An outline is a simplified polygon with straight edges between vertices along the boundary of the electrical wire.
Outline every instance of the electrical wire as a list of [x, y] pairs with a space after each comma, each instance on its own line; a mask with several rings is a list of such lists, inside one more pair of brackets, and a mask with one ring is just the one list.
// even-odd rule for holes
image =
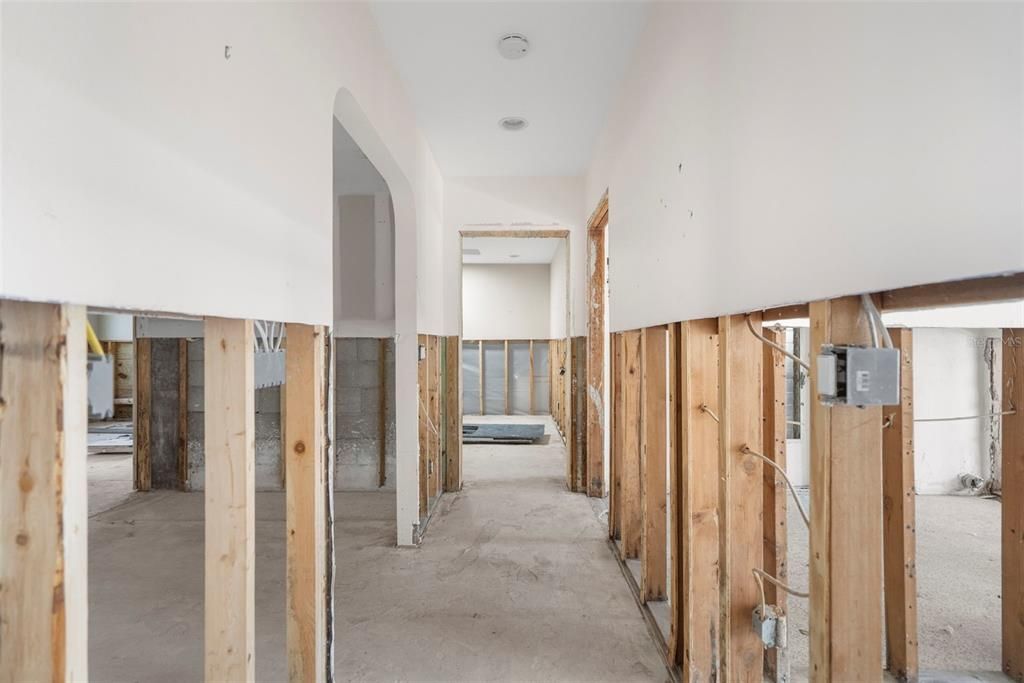
[[418, 402], [429, 427], [433, 432], [436, 436], [440, 437], [439, 431], [433, 423], [430, 418], [427, 408], [423, 402], [421, 397]]
[[766, 599], [763, 581], [768, 580], [769, 582], [793, 596], [803, 598], [809, 598], [809, 592], [804, 592], [798, 591], [792, 588], [778, 579], [758, 568], [751, 569], [759, 588], [761, 597], [761, 611], [762, 617], [766, 612]]
[[742, 453], [755, 456], [771, 466], [781, 475], [788, 487], [792, 495], [793, 499], [806, 526], [810, 528], [809, 517], [797, 495], [795, 488], [783, 469], [777, 463], [758, 452], [751, 449], [748, 445], [744, 445], [740, 450]]
[[810, 365], [794, 354], [790, 352], [782, 346], [768, 339], [756, 331], [754, 327], [750, 316], [746, 315], [746, 321], [748, 328], [753, 335], [767, 345], [777, 350], [797, 363], [810, 374], [811, 369]]
[[913, 422], [932, 422], [955, 421], [990, 418], [1016, 414], [1016, 410], [1009, 410], [1007, 411], [994, 412], [985, 414], [937, 418], [915, 418]]
[[[887, 328], [885, 326], [880, 313], [871, 296], [867, 294], [862, 294], [861, 299], [862, 305], [868, 317], [872, 339], [872, 343], [875, 348], [879, 348], [883, 346], [886, 348], [893, 348], [893, 342]], [[880, 338], [882, 343], [878, 343]]]

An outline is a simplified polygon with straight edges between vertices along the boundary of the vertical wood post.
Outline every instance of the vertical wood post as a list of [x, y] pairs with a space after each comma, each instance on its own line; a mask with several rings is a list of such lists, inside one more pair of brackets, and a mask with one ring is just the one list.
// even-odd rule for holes
[[479, 411], [480, 415], [485, 415], [484, 384], [484, 362], [483, 341], [481, 340], [477, 342], [478, 346], [478, 364], [479, 371], [478, 375], [479, 391]]
[[204, 345], [205, 422], [205, 678], [210, 681], [252, 680], [254, 676], [254, 549], [255, 545], [254, 484], [255, 433], [254, 424], [254, 341], [252, 320], [206, 318]]
[[681, 667], [682, 681], [691, 682], [721, 680], [719, 669], [719, 649], [721, 624], [719, 582], [719, 427], [701, 407], [719, 405], [718, 365], [719, 359], [718, 323], [714, 318], [680, 323], [675, 338], [677, 353], [675, 441], [677, 445], [672, 462], [672, 554], [678, 563], [673, 565], [672, 582], [671, 627], [669, 640], [670, 656]]
[[[722, 658], [723, 676], [729, 681], [763, 681], [763, 645], [751, 627], [751, 614], [761, 599], [752, 570], [763, 565], [762, 497], [763, 479], [761, 460], [742, 452], [745, 445], [762, 454], [762, 342], [750, 333], [743, 316], [723, 316], [719, 322], [720, 346], [720, 462], [721, 473], [720, 488], [722, 521], [721, 531], [722, 641]], [[760, 327], [760, 314], [751, 315], [753, 325]]]
[[1015, 413], [1003, 416], [1002, 431], [1002, 655], [1004, 673], [1018, 683], [1024, 680], [1024, 329], [1005, 329], [1003, 333], [1003, 410]]
[[586, 388], [587, 400], [586, 439], [587, 445], [587, 492], [589, 496], [600, 497], [604, 495], [604, 433], [606, 417], [606, 407], [604, 403], [604, 380], [606, 333], [605, 306], [607, 209], [606, 202], [603, 206], [603, 216], [599, 215], [588, 228], [588, 287], [587, 348], [587, 375]]
[[[440, 349], [439, 338], [435, 335], [427, 335], [428, 377], [427, 406], [429, 414], [428, 437], [430, 445], [429, 450], [428, 473], [428, 497], [432, 499], [438, 495], [441, 489], [440, 455], [441, 445], [441, 430], [439, 390], [441, 379]], [[506, 368], [507, 366], [507, 352], [506, 354]]]
[[529, 344], [529, 403], [528, 414], [532, 415], [535, 413], [534, 398], [534, 340], [530, 339]]
[[378, 487], [385, 487], [387, 475], [386, 465], [387, 435], [387, 338], [380, 338], [378, 345], [378, 381], [379, 389], [377, 410], [378, 414], [377, 432], [378, 436]]
[[141, 491], [151, 491], [152, 479], [151, 436], [151, 412], [152, 390], [151, 381], [152, 377], [151, 366], [151, 338], [136, 338], [134, 351], [135, 373], [133, 404], [134, 417], [133, 421], [134, 477], [134, 488]]
[[642, 534], [640, 592], [643, 600], [663, 600], [666, 594], [667, 563], [666, 552], [666, 524], [667, 520], [666, 469], [667, 436], [666, 425], [667, 388], [666, 381], [667, 347], [666, 328], [662, 326], [645, 328], [642, 332], [641, 345], [642, 378], [641, 445]]
[[901, 351], [900, 406], [883, 408], [882, 453], [883, 479], [883, 511], [884, 601], [887, 669], [898, 678], [913, 683], [918, 680], [918, 664], [915, 507], [913, 369], [912, 330], [904, 328], [890, 329], [894, 347]]
[[587, 443], [588, 433], [586, 428], [588, 399], [586, 395], [587, 379], [587, 373], [586, 364], [588, 360], [586, 349], [586, 337], [579, 336], [571, 339], [572, 358], [571, 385], [572, 424], [569, 430], [571, 441], [569, 449], [576, 463], [576, 468], [581, 474], [577, 486], [577, 490], [585, 490], [586, 480], [582, 475], [584, 470], [589, 467], [587, 455]]
[[[421, 520], [426, 517], [428, 505], [428, 466], [430, 455], [430, 441], [431, 437], [428, 424], [429, 413], [427, 407], [430, 354], [428, 352], [417, 362], [418, 376], [418, 406], [417, 411], [418, 417], [419, 491], [419, 516]], [[427, 335], [419, 334], [418, 339], [419, 346], [426, 350], [427, 346]]]
[[178, 386], [178, 451], [177, 455], [178, 477], [178, 487], [185, 492], [189, 489], [188, 436], [188, 393], [189, 389], [188, 372], [188, 340], [183, 338], [178, 340], [178, 361], [179, 365]]
[[611, 428], [610, 441], [610, 461], [609, 524], [610, 537], [614, 540], [621, 538], [622, 496], [622, 472], [623, 428], [622, 424], [623, 414], [622, 394], [623, 382], [623, 338], [621, 333], [612, 333], [611, 338], [611, 405], [610, 424]]
[[287, 324], [288, 344], [285, 357], [286, 366], [287, 406], [284, 428], [286, 444], [285, 459], [286, 474], [287, 576], [286, 584], [287, 642], [289, 680], [295, 683], [324, 681], [326, 676], [326, 608], [328, 596], [325, 575], [326, 521], [324, 463], [326, 458], [325, 427], [327, 392], [325, 368], [326, 350], [326, 328], [297, 324]]
[[0, 302], [0, 522], [0, 681], [76, 681], [88, 678], [87, 519], [87, 388], [85, 314], [84, 307], [7, 301]]
[[639, 557], [642, 529], [640, 462], [641, 435], [640, 430], [640, 418], [642, 391], [642, 380], [640, 358], [641, 331], [635, 330], [623, 333], [623, 359], [622, 442], [623, 446], [622, 457], [621, 553], [623, 558], [635, 558]]
[[445, 490], [451, 492], [459, 491], [462, 487], [462, 396], [460, 388], [461, 358], [461, 342], [459, 336], [448, 336], [446, 340], [446, 375], [445, 379], [446, 423], [446, 443], [445, 452], [447, 461]]
[[509, 342], [507, 338], [504, 342], [503, 360], [504, 366], [503, 378], [504, 382], [503, 390], [504, 394], [504, 415], [511, 415], [510, 396], [510, 377], [509, 348]]
[[[786, 470], [786, 401], [785, 357], [770, 346], [764, 343], [762, 364], [763, 378], [763, 437], [764, 455]], [[788, 584], [787, 538], [787, 489], [783, 479], [773, 467], [763, 467], [763, 570]], [[773, 648], [765, 652], [765, 676], [777, 682], [789, 680], [790, 666], [786, 648]], [[787, 594], [769, 582], [764, 582], [766, 601], [786, 612]], [[786, 335], [780, 331], [765, 329], [763, 335], [780, 346], [784, 345]]]
[[[827, 407], [818, 400], [817, 366], [811, 363], [811, 497], [810, 568], [810, 677], [812, 681], [877, 681], [881, 680], [882, 582], [882, 555], [881, 407]], [[811, 347], [812, 356], [828, 343], [868, 345], [870, 340], [868, 319], [857, 296], [810, 303]]]

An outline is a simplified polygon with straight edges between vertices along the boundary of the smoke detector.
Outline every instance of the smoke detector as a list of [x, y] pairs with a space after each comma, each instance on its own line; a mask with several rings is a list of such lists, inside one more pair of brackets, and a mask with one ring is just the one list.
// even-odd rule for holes
[[528, 122], [525, 118], [512, 116], [503, 118], [499, 122], [499, 126], [505, 130], [510, 131], [520, 131], [528, 126]]
[[499, 52], [504, 58], [512, 60], [520, 59], [526, 56], [529, 51], [529, 42], [526, 37], [520, 34], [513, 33], [505, 35], [498, 40], [498, 48]]

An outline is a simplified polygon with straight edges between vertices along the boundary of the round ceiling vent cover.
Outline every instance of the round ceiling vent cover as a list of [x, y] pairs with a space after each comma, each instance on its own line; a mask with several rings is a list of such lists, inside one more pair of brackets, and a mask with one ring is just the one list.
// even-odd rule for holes
[[513, 33], [503, 36], [498, 43], [498, 48], [501, 55], [507, 59], [513, 60], [522, 58], [528, 54], [529, 50], [529, 42], [525, 36]]
[[511, 116], [513, 117], [508, 117], [502, 118], [499, 122], [500, 127], [508, 131], [520, 131], [528, 126], [528, 121], [521, 117]]

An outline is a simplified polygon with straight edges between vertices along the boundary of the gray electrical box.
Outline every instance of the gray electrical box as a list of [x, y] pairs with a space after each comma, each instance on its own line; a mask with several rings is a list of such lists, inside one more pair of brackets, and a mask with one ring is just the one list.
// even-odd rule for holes
[[752, 617], [752, 626], [765, 648], [774, 648], [785, 649], [787, 645], [787, 631], [785, 615], [774, 605], [766, 605], [765, 610], [759, 605], [754, 609]]
[[900, 404], [900, 353], [898, 349], [886, 348], [824, 345], [817, 359], [817, 387], [819, 400], [826, 405], [846, 405], [859, 406]]

